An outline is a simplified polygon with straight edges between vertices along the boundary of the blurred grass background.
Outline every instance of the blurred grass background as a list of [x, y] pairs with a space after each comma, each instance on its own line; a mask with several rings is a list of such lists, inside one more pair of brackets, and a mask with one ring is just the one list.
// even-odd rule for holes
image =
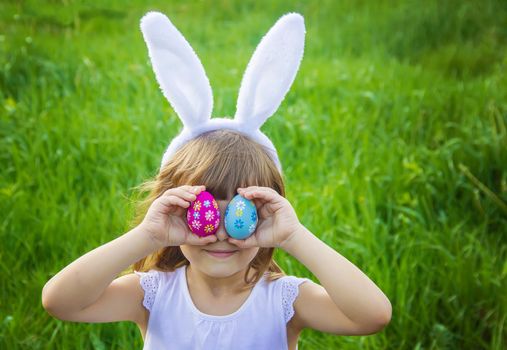
[[[389, 297], [393, 306], [392, 322], [381, 332], [372, 336], [338, 337], [305, 329], [300, 338], [299, 349], [502, 349], [506, 348], [507, 288], [507, 130], [507, 3], [503, 1], [206, 1], [103, 1], [1, 1], [0, 6], [0, 263], [0, 348], [7, 349], [142, 349], [142, 338], [136, 326], [130, 323], [82, 324], [54, 320], [42, 308], [40, 295], [44, 283], [74, 259], [126, 232], [133, 213], [134, 187], [155, 174], [165, 147], [182, 125], [159, 90], [147, 58], [147, 53], [139, 28], [139, 20], [147, 10], [160, 10], [168, 15], [193, 46], [204, 65], [214, 91], [214, 116], [233, 115], [242, 74], [259, 40], [280, 15], [294, 10], [304, 15], [307, 29], [305, 56], [293, 87], [275, 115], [262, 128], [277, 147], [284, 167], [288, 196], [304, 225], [365, 272]], [[312, 278], [309, 270], [280, 250], [275, 257], [288, 273]]]

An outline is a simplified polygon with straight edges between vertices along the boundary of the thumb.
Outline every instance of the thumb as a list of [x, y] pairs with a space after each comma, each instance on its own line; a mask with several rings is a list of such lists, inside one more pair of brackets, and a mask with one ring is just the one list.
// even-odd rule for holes
[[236, 245], [238, 248], [242, 249], [254, 247], [259, 246], [257, 245], [257, 241], [254, 234], [245, 240], [241, 240], [235, 239], [231, 237], [228, 238], [229, 243]]
[[185, 211], [190, 205], [189, 202], [177, 196], [171, 195], [164, 195], [160, 197], [159, 196], [158, 200], [160, 204], [160, 211], [165, 214], [169, 214], [182, 215]]

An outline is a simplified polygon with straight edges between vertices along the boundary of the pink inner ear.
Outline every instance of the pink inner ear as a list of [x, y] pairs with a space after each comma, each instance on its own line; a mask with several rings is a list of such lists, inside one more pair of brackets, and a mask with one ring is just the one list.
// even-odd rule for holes
[[194, 202], [193, 201], [187, 211], [187, 223], [190, 230], [195, 234], [202, 237], [215, 234], [218, 229], [220, 222], [220, 212], [218, 204], [212, 194], [206, 191], [204, 191], [199, 194]]

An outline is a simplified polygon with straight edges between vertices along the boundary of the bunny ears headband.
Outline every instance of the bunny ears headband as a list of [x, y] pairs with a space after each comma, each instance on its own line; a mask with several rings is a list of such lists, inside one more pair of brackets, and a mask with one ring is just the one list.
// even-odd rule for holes
[[305, 30], [303, 16], [292, 12], [281, 17], [263, 38], [254, 53], [244, 74], [239, 92], [234, 119], [222, 118], [211, 118], [213, 104], [211, 87], [201, 62], [187, 41], [165, 15], [157, 12], [149, 12], [141, 20], [141, 30], [146, 43], [154, 72], [163, 93], [183, 123], [183, 130], [170, 143], [162, 158], [161, 168], [165, 165], [171, 156], [184, 144], [203, 133], [219, 129], [228, 129], [237, 131], [249, 137], [264, 147], [281, 172], [282, 168], [274, 145], [260, 129], [264, 122], [276, 111], [293, 82], [303, 56]]

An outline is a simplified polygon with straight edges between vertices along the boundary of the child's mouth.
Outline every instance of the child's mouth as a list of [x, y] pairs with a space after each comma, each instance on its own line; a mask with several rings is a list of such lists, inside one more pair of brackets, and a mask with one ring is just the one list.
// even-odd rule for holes
[[205, 250], [207, 254], [208, 254], [214, 257], [221, 258], [226, 258], [231, 256], [238, 252], [237, 250], [220, 251], [218, 250], [214, 251], [210, 250]]

